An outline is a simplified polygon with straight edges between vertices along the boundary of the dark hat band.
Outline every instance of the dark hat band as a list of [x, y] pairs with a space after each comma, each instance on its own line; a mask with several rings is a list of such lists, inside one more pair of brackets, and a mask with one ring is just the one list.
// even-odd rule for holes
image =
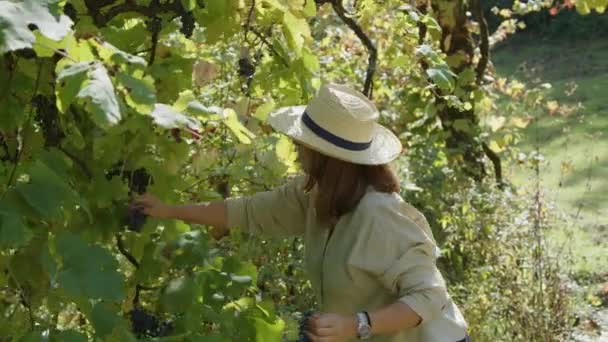
[[356, 151], [362, 151], [367, 149], [372, 145], [372, 140], [363, 143], [350, 141], [342, 138], [328, 131], [319, 125], [311, 119], [307, 112], [304, 112], [301, 119], [305, 126], [308, 128], [319, 137], [331, 143], [336, 146], [340, 147], [347, 150]]

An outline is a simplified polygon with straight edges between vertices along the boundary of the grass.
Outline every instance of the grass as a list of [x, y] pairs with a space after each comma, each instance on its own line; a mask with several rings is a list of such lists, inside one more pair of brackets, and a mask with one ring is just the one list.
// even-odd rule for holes
[[[608, 40], [600, 41], [554, 42], [524, 37], [509, 43], [495, 52], [493, 60], [499, 74], [531, 83], [548, 82], [552, 84], [551, 98], [572, 109], [568, 114], [544, 115], [537, 123], [526, 128], [519, 146], [524, 151], [532, 151], [538, 146], [545, 159], [541, 167], [541, 182], [546, 198], [556, 203], [555, 209], [565, 214], [560, 228], [551, 232], [547, 238], [555, 249], [565, 248], [572, 251], [573, 261], [571, 269], [575, 275], [608, 275]], [[506, 166], [506, 175], [517, 185], [524, 187], [532, 185], [536, 178], [529, 168], [513, 163]]]

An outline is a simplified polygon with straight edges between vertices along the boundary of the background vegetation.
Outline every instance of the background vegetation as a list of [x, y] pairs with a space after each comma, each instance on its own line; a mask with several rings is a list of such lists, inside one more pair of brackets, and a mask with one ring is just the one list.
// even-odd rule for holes
[[148, 190], [173, 203], [219, 199], [269, 189], [297, 170], [293, 145], [264, 124], [268, 113], [281, 106], [305, 103], [324, 81], [357, 85], [378, 104], [384, 123], [398, 133], [408, 150], [395, 164], [403, 179], [403, 196], [426, 214], [442, 247], [440, 266], [450, 283], [450, 291], [466, 315], [474, 341], [551, 341], [600, 339], [607, 300], [600, 286], [606, 279], [606, 184], [606, 98], [606, 1], [424, 1], [405, 3], [401, 1], [151, 0], [40, 0], [0, 1], [0, 202], [0, 340], [103, 341], [163, 340], [170, 341], [269, 341], [296, 340], [299, 314], [316, 306], [301, 266], [302, 241], [298, 238], [276, 241], [244, 237], [237, 231], [218, 243], [210, 240], [206, 228], [171, 220], [149, 220], [126, 209], [132, 195]]

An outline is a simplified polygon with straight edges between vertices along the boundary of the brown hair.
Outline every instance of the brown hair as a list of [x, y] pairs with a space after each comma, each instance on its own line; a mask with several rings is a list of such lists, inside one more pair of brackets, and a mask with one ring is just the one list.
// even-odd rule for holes
[[364, 195], [368, 186], [373, 186], [376, 191], [388, 193], [400, 191], [399, 179], [388, 164], [376, 165], [362, 165], [340, 160], [323, 154], [297, 143], [299, 158], [308, 177], [303, 190], [310, 192], [317, 184], [317, 192], [315, 200], [315, 206], [318, 220], [323, 223], [329, 223], [333, 226], [341, 216], [354, 209]]

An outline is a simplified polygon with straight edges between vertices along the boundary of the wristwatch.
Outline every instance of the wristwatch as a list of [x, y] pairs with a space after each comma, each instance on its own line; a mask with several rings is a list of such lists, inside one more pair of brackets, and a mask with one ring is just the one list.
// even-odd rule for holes
[[357, 320], [357, 337], [360, 339], [367, 339], [371, 338], [372, 334], [371, 333], [371, 321], [369, 315], [366, 311], [361, 311], [363, 312], [359, 312], [356, 314]]

